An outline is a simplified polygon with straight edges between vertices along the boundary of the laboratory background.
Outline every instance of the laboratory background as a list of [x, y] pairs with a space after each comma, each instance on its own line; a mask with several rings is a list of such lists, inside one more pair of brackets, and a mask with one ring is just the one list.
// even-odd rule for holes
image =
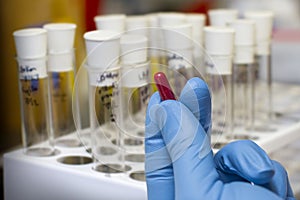
[[[167, 75], [171, 85], [180, 87], [174, 89], [175, 96], [179, 95], [185, 80], [197, 74], [206, 79], [211, 88], [213, 100], [213, 124], [212, 137], [214, 152], [230, 141], [241, 139], [250, 139], [258, 143], [272, 159], [279, 161], [286, 168], [296, 199], [300, 198], [300, 4], [298, 0], [117, 0], [10, 0], [0, 2], [0, 42], [1, 50], [0, 59], [1, 73], [0, 88], [1, 94], [0, 169], [0, 197], [7, 199], [21, 199], [19, 195], [43, 196], [43, 187], [50, 191], [73, 190], [66, 185], [72, 182], [80, 181], [86, 183], [88, 197], [100, 195], [104, 198], [118, 197], [113, 188], [119, 188], [120, 194], [130, 193], [127, 199], [141, 199], [145, 198], [144, 155], [139, 153], [144, 151], [143, 141], [144, 117], [147, 101], [156, 87], [152, 84], [155, 71], [164, 71]], [[183, 36], [186, 32], [185, 26], [170, 28], [183, 14], [191, 24], [203, 23], [200, 32], [202, 39], [198, 41], [190, 35], [193, 40], [176, 46], [176, 42], [187, 40]], [[206, 26], [219, 23], [218, 14], [212, 11], [227, 11], [236, 18], [246, 18], [253, 21], [223, 24], [224, 32]], [[204, 60], [192, 64], [181, 59], [176, 53], [170, 54], [163, 51], [143, 51], [149, 45], [159, 46], [155, 41], [163, 41], [170, 52], [181, 52], [185, 55]], [[128, 34], [117, 39], [117, 29], [110, 32], [93, 32], [103, 26], [112, 27], [119, 19], [126, 20], [127, 26], [132, 22], [132, 29], [127, 28]], [[268, 35], [260, 49], [263, 53], [252, 54], [253, 59], [247, 59], [247, 52], [254, 51], [254, 45], [261, 35]], [[113, 55], [116, 47], [124, 54], [117, 62], [124, 66], [120, 72], [107, 58], [115, 59], [119, 55]], [[23, 30], [32, 28], [40, 38], [26, 43]], [[271, 16], [271, 25], [264, 21], [258, 26], [260, 17], [248, 11], [265, 11], [264, 16]], [[162, 34], [167, 40], [161, 39], [158, 30], [146, 27], [158, 27], [156, 16], [170, 29], [164, 29]], [[44, 48], [43, 56], [36, 58], [29, 44], [37, 44]], [[41, 66], [38, 78], [30, 77], [31, 81], [27, 80], [31, 73], [30, 64]], [[184, 65], [185, 71], [177, 70], [170, 72], [160, 65]], [[118, 77], [118, 72], [124, 78], [120, 89], [109, 80]], [[50, 145], [43, 143], [48, 139], [47, 128], [49, 119], [52, 132]], [[236, 35], [244, 33], [250, 37], [238, 41], [234, 39], [233, 29]], [[42, 175], [49, 179], [49, 184], [38, 186], [39, 179]], [[192, 65], [214, 66], [206, 71], [196, 70]], [[140, 25], [142, 16], [148, 16], [148, 25]], [[109, 69], [97, 68], [97, 63], [112, 65]], [[50, 184], [50, 181], [60, 176], [64, 177], [63, 181]], [[228, 61], [235, 55], [233, 49], [240, 50], [239, 58]], [[58, 39], [55, 34], [62, 30], [67, 30], [65, 35]], [[121, 138], [116, 131], [120, 125], [125, 133]], [[106, 129], [98, 135], [91, 136], [90, 132]], [[231, 63], [224, 64], [214, 52]], [[226, 67], [225, 71], [213, 65], [217, 63]], [[255, 32], [255, 22], [257, 30], [267, 33], [256, 32], [256, 37], [248, 33]], [[141, 47], [142, 51], [130, 54], [136, 47]], [[124, 32], [126, 28], [122, 30], [122, 24], [116, 24], [120, 32]], [[101, 40], [105, 44], [92, 51]], [[42, 69], [48, 57], [48, 69]], [[233, 45], [227, 48], [228, 43], [220, 38], [225, 38]], [[219, 46], [224, 45], [224, 50], [211, 41], [218, 41]], [[224, 99], [227, 103], [221, 104], [216, 99]], [[97, 190], [97, 185], [105, 185], [102, 190]], [[96, 55], [97, 51], [102, 53], [104, 59]], [[60, 82], [63, 90], [56, 91]], [[190, 50], [180, 49], [186, 44]], [[48, 46], [44, 47], [43, 42], [46, 38]], [[34, 149], [36, 145], [40, 145], [38, 152]], [[131, 78], [140, 73], [139, 79]], [[81, 193], [73, 191], [75, 197]], [[58, 97], [64, 101], [58, 104]], [[263, 120], [256, 122], [261, 115]], [[110, 22], [105, 16], [113, 18]], [[229, 67], [234, 67], [228, 74]], [[34, 121], [32, 115], [39, 119]], [[36, 177], [28, 176], [37, 173]]]

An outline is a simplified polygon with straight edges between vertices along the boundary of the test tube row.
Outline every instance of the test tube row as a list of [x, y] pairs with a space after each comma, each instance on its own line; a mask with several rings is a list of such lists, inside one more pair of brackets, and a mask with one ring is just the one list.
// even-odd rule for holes
[[[238, 10], [216, 9], [208, 12], [210, 26], [205, 26], [206, 16], [202, 14], [162, 13], [151, 14], [140, 16], [128, 16], [121, 14], [95, 16], [96, 30], [85, 33], [83, 37], [86, 45], [86, 55], [85, 68], [88, 72], [89, 79], [88, 84], [91, 140], [90, 145], [95, 162], [109, 164], [120, 171], [130, 169], [124, 164], [126, 159], [143, 161], [144, 149], [143, 145], [145, 112], [149, 96], [157, 89], [152, 85], [154, 72], [162, 71], [166, 73], [177, 97], [188, 79], [195, 76], [201, 77], [206, 80], [211, 90], [213, 102], [213, 133], [215, 128], [231, 137], [235, 127], [243, 127], [249, 130], [256, 126], [255, 107], [254, 103], [256, 86], [255, 66], [264, 71], [267, 80], [264, 88], [267, 95], [267, 115], [271, 116], [272, 95], [270, 69], [270, 49], [273, 14], [269, 11], [261, 12], [245, 12], [245, 19], [238, 19]], [[73, 44], [76, 25], [72, 24], [48, 24], [42, 29], [29, 29], [19, 30], [14, 33], [19, 71], [20, 87], [20, 99], [22, 110], [22, 125], [23, 143], [27, 154], [40, 156], [53, 155], [55, 145], [72, 146], [81, 146], [79, 138], [61, 137], [75, 131], [75, 126], [72, 113], [72, 94], [74, 75], [74, 63]], [[267, 127], [265, 123], [260, 126]]]

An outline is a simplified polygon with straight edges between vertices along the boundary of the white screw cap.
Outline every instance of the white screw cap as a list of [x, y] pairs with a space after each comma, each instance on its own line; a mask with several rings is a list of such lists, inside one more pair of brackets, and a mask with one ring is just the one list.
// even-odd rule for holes
[[47, 55], [47, 31], [41, 28], [30, 28], [28, 29], [23, 29], [15, 31], [13, 34], [15, 42], [17, 56], [18, 58], [27, 59], [41, 58]]
[[245, 12], [245, 17], [254, 21], [255, 21], [256, 37], [256, 43], [257, 47], [256, 52], [258, 54], [269, 54], [270, 52], [270, 48], [269, 46], [271, 41], [274, 13], [271, 11], [247, 11], [249, 12]]
[[101, 70], [106, 70], [106, 69], [115, 67], [118, 63], [119, 62], [120, 50], [120, 38], [121, 36], [119, 32], [104, 30], [98, 30], [94, 31], [91, 31], [84, 34], [87, 56], [87, 67], [93, 68], [97, 68]]
[[174, 50], [191, 48], [193, 47], [192, 34], [192, 25], [190, 24], [180, 24], [182, 25], [170, 26], [166, 27], [162, 29], [163, 33], [163, 38], [165, 42], [165, 47], [169, 50]]
[[148, 17], [143, 15], [138, 15], [140, 16], [127, 16], [126, 21], [126, 30], [130, 32], [125, 33], [127, 34], [142, 35], [148, 37]]
[[234, 9], [212, 9], [208, 11], [209, 19], [211, 27], [212, 26], [217, 26], [226, 27], [228, 22], [230, 22], [238, 18], [238, 11]]
[[232, 55], [233, 51], [234, 34], [235, 30], [231, 28], [219, 27], [214, 27], [210, 26], [204, 28], [205, 34], [205, 47], [207, 52], [212, 55]]
[[69, 52], [73, 49], [76, 25], [72, 23], [49, 23], [51, 24], [46, 24], [42, 27], [47, 30], [48, 47], [48, 51], [50, 54], [55, 53], [64, 53]]
[[207, 73], [229, 74], [233, 73], [232, 72], [232, 60], [234, 36], [234, 31], [232, 28], [218, 27], [205, 27], [204, 32], [205, 30], [205, 48], [208, 54], [212, 59], [214, 67], [207, 67]]
[[253, 63], [254, 61], [254, 55], [255, 35], [255, 25], [254, 21], [245, 19], [238, 19], [240, 20], [236, 20], [229, 23], [229, 26], [235, 30], [235, 41], [234, 39], [235, 50], [234, 63], [240, 64], [247, 63]]
[[203, 35], [204, 37], [203, 30], [205, 25], [206, 17], [204, 14], [198, 14], [194, 13], [196, 14], [188, 14], [186, 15], [186, 19], [187, 23], [191, 24], [192, 26], [192, 36], [193, 40], [194, 40], [200, 44], [200, 45], [203, 44]]
[[105, 30], [116, 31], [121, 33], [125, 31], [125, 23], [126, 15], [122, 14], [112, 14], [108, 15], [103, 15], [95, 16], [94, 18], [94, 22], [95, 20], [97, 30]]
[[121, 63], [126, 64], [134, 64], [143, 63], [147, 61], [147, 45], [148, 41], [147, 37], [140, 35], [130, 35], [126, 34], [121, 37], [120, 43], [121, 45]]
[[178, 25], [182, 24], [186, 22], [186, 18], [185, 14], [181, 13], [173, 12], [167, 12], [163, 13], [158, 13], [158, 18], [159, 26], [162, 27]]

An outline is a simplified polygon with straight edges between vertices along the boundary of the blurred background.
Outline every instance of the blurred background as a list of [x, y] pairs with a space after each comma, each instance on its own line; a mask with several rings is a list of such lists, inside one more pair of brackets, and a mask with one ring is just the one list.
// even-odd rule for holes
[[[273, 76], [276, 81], [286, 82], [300, 84], [300, 0], [294, 0], [222, 0], [129, 0], [22, 0], [2, 0], [0, 3], [0, 47], [1, 51], [0, 58], [0, 65], [1, 77], [0, 81], [1, 101], [0, 106], [1, 110], [0, 151], [0, 167], [2, 170], [2, 155], [6, 152], [21, 146], [21, 130], [20, 111], [18, 91], [17, 65], [14, 57], [15, 51], [12, 33], [18, 29], [32, 27], [41, 27], [43, 24], [51, 22], [71, 22], [77, 24], [76, 39], [75, 43], [76, 51], [76, 66], [78, 70], [85, 55], [83, 36], [84, 32], [95, 29], [93, 18], [97, 14], [122, 13], [130, 15], [164, 11], [198, 12], [207, 13], [208, 9], [215, 8], [234, 8], [240, 10], [241, 14], [244, 10], [260, 9], [258, 10], [267, 9], [275, 11], [275, 21], [273, 35], [273, 44], [272, 49], [273, 57], [272, 61], [273, 65]], [[300, 149], [300, 141], [295, 141], [295, 144], [290, 145], [290, 149], [294, 149], [296, 152], [290, 154], [296, 154]], [[295, 161], [295, 166], [300, 171], [300, 158], [288, 158]], [[278, 156], [274, 155], [277, 159], [282, 159], [287, 156]], [[285, 165], [286, 160], [280, 160]], [[298, 182], [300, 186], [300, 177]]]

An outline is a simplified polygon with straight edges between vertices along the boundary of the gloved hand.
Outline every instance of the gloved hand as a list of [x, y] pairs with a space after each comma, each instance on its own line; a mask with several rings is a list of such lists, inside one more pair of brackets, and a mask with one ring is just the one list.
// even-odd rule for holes
[[253, 142], [248, 140], [233, 142], [222, 148], [214, 157], [211, 148], [210, 139], [211, 117], [211, 100], [209, 91], [205, 82], [198, 78], [192, 78], [187, 83], [180, 95], [179, 101], [167, 100], [162, 102], [158, 93], [154, 93], [151, 98], [148, 107], [146, 117], [146, 135], [145, 142], [146, 160], [145, 164], [148, 198], [150, 200], [156, 200], [160, 199], [167, 200], [191, 200], [195, 199], [224, 200], [239, 200], [256, 199], [266, 200], [295, 199], [291, 190], [286, 172], [280, 164], [271, 160], [263, 150]]

